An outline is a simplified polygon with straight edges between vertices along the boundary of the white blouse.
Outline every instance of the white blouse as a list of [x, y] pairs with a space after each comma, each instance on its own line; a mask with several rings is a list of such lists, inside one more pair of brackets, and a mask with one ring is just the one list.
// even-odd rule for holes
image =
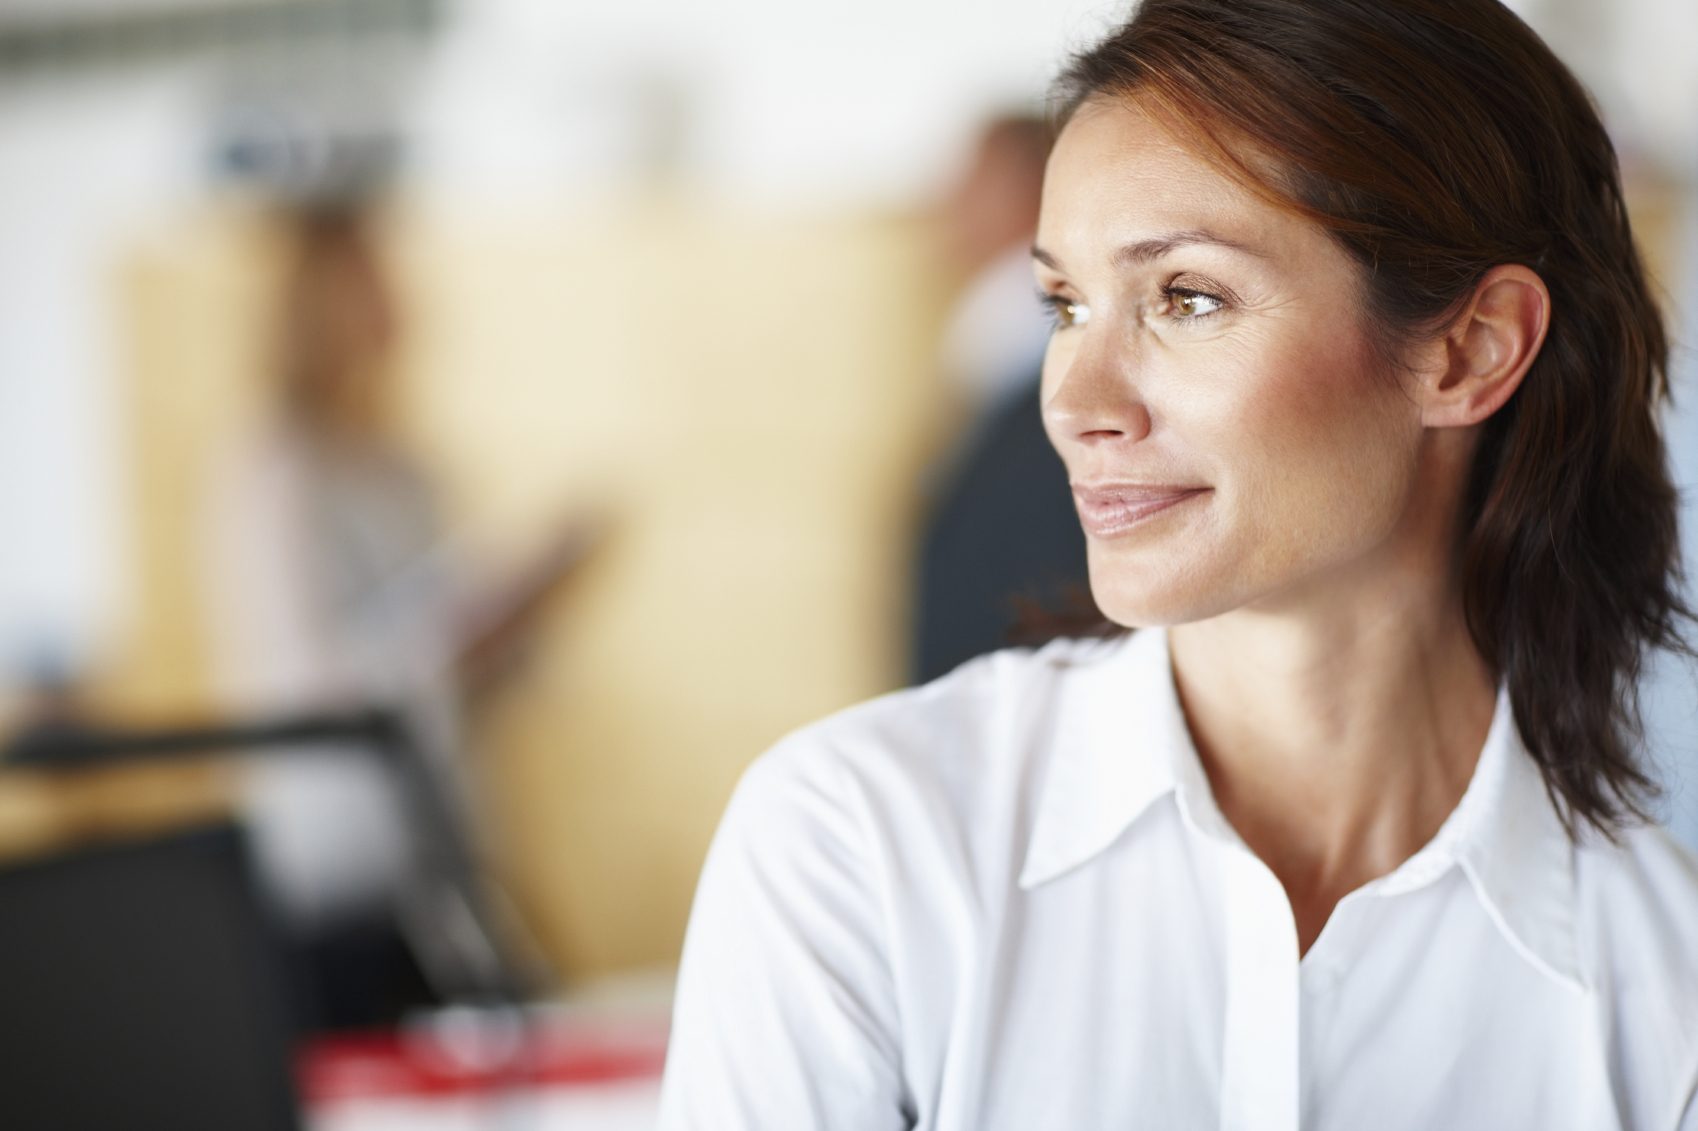
[[725, 815], [701, 879], [684, 953], [660, 1118], [665, 1131], [1196, 1129], [1232, 1131], [1698, 1131], [1698, 861], [1655, 827], [1571, 845], [1501, 698], [1470, 787], [1432, 842], [1396, 870], [1345, 897], [1303, 958], [1283, 888], [1222, 818], [1187, 732], [1172, 680], [1165, 633], [1149, 629], [1117, 642], [1067, 642], [984, 657], [929, 685], [872, 701], [790, 736], [749, 770]]

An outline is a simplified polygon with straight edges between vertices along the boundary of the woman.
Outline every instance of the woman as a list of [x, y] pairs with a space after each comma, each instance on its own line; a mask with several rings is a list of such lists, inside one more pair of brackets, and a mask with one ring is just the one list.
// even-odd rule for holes
[[1046, 426], [1075, 486], [1097, 604], [1132, 635], [992, 655], [931, 684], [851, 710], [784, 741], [746, 775], [709, 855], [686, 946], [663, 1107], [663, 1127], [811, 1128], [1654, 1129], [1698, 1131], [1698, 864], [1640, 817], [1649, 784], [1634, 759], [1633, 680], [1647, 648], [1678, 643], [1673, 497], [1654, 420], [1667, 347], [1628, 232], [1611, 146], [1581, 88], [1528, 29], [1493, 0], [1147, 0], [1133, 20], [1070, 68], [1034, 254], [1040, 288], [1058, 316], [1042, 379]]

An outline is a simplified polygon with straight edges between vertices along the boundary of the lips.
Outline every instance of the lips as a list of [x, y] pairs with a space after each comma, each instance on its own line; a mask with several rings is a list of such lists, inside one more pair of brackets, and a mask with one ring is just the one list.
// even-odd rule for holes
[[1073, 490], [1077, 509], [1086, 532], [1098, 537], [1110, 537], [1124, 532], [1146, 520], [1207, 493], [1211, 488], [1170, 485], [1135, 484], [1102, 484], [1098, 485], [1074, 485]]

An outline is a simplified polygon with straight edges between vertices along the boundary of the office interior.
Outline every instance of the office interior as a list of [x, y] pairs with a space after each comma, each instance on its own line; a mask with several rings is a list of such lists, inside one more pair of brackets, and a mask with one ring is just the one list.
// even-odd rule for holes
[[[0, 945], [1, 1063], [28, 1064], [40, 1127], [101, 1126], [88, 1081], [133, 1094], [130, 1127], [650, 1127], [669, 994], [698, 868], [742, 769], [788, 730], [914, 679], [918, 565], [937, 494], [1008, 382], [963, 372], [962, 326], [1026, 326], [1035, 313], [964, 323], [964, 298], [1019, 241], [1018, 225], [975, 247], [962, 219], [994, 125], [1042, 116], [1047, 76], [1125, 10], [1086, 0], [876, 0], [861, 4], [550, 0], [0, 0], [0, 687], [0, 919], [52, 925]], [[1669, 449], [1686, 496], [1684, 545], [1698, 553], [1698, 9], [1685, 0], [1517, 0], [1514, 6], [1583, 77], [1616, 137], [1637, 232], [1675, 331]], [[1698, 848], [1698, 669], [1659, 657], [1642, 688], [1665, 821]], [[1023, 330], [997, 355], [1030, 362]]]

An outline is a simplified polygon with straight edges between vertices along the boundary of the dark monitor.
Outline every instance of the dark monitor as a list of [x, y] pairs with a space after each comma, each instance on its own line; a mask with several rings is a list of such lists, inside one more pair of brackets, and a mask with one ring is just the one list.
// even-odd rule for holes
[[292, 1131], [300, 1125], [291, 1081], [289, 1025], [280, 963], [248, 870], [244, 840], [236, 828], [220, 827], [137, 844], [103, 847], [0, 870], [0, 1124], [11, 1131], [231, 1131]]

